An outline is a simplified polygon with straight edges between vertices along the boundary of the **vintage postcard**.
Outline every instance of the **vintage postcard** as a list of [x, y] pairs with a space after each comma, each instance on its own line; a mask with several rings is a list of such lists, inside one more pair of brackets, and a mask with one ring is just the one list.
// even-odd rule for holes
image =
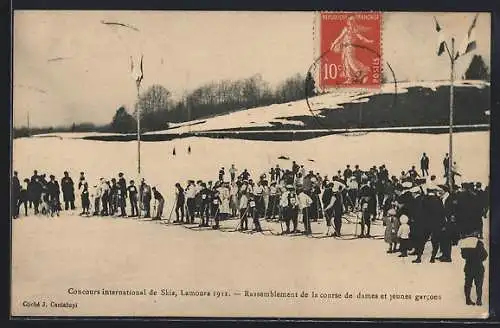
[[363, 318], [487, 318], [489, 314], [489, 181], [491, 25], [490, 13], [368, 12], [15, 11], [13, 37], [13, 142], [11, 189], [12, 253], [11, 316], [100, 317]]

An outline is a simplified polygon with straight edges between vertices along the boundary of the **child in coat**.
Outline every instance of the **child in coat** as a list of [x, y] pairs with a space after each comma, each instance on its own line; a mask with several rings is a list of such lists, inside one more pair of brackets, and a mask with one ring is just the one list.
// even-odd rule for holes
[[386, 253], [392, 253], [396, 252], [398, 240], [398, 236], [397, 236], [399, 229], [400, 223], [396, 216], [396, 212], [395, 209], [389, 209], [387, 213], [388, 214], [384, 219], [384, 224], [386, 227], [384, 237], [385, 242], [389, 244], [389, 248]]
[[399, 217], [400, 225], [397, 234], [398, 240], [399, 238], [400, 248], [401, 253], [398, 257], [407, 257], [407, 253], [409, 245], [410, 226], [408, 225], [409, 220], [407, 216], [405, 215], [401, 215], [400, 219]]

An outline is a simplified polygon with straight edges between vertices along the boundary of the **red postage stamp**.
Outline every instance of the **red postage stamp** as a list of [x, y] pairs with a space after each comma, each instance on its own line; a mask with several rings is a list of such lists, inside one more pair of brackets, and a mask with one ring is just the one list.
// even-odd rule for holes
[[380, 88], [382, 74], [381, 41], [381, 13], [377, 12], [321, 12], [319, 19], [320, 64], [318, 68], [319, 74], [319, 85], [321, 89], [336, 88]]

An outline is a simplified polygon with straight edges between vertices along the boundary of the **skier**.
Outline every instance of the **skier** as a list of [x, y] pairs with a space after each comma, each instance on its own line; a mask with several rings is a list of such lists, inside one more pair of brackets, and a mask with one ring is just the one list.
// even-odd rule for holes
[[202, 188], [200, 192], [201, 201], [200, 222], [199, 227], [208, 227], [209, 225], [210, 212], [210, 208], [212, 200], [211, 201], [212, 194], [210, 189], [208, 189], [205, 183], [202, 183], [201, 186]]
[[108, 180], [102, 179], [101, 190], [100, 195], [101, 193], [101, 205], [102, 209], [101, 212], [101, 216], [108, 216], [113, 214], [110, 211], [110, 205], [111, 201], [110, 197], [111, 189], [110, 184]]
[[48, 190], [50, 209], [51, 217], [55, 213], [58, 217], [59, 215], [60, 203], [59, 198], [60, 194], [60, 190], [59, 183], [55, 180], [55, 176], [54, 175], [50, 175], [50, 180], [47, 186]]
[[[482, 289], [484, 278], [484, 267], [483, 262], [487, 259], [488, 255], [486, 250], [482, 241], [477, 238], [477, 233], [460, 240], [461, 254], [462, 258], [465, 260], [464, 271], [465, 276], [464, 291], [466, 303], [468, 305], [473, 305], [482, 306]], [[477, 298], [475, 304], [471, 299], [471, 295], [472, 283], [474, 283], [476, 288], [476, 294]]]
[[211, 213], [211, 217], [213, 217], [215, 222], [215, 224], [211, 227], [214, 229], [219, 229], [220, 213], [220, 206], [222, 202], [220, 195], [220, 193], [218, 190], [214, 190], [211, 198], [212, 200]]
[[230, 175], [231, 179], [231, 182], [234, 182], [236, 177], [237, 169], [235, 168], [235, 164], [231, 164], [231, 166], [229, 170]]
[[145, 211], [144, 219], [145, 218], [149, 218], [151, 217], [150, 206], [152, 195], [150, 186], [146, 183], [144, 178], [143, 177], [141, 181], [140, 192], [140, 198], [142, 206], [141, 208]]
[[387, 253], [395, 253], [396, 251], [398, 241], [397, 240], [397, 233], [399, 229], [399, 221], [396, 215], [396, 209], [391, 209], [387, 211], [388, 216], [384, 218], [384, 223], [386, 228], [384, 235], [384, 241], [389, 244], [389, 248]]
[[191, 148], [189, 144], [188, 149], [188, 155], [192, 154], [191, 153]]
[[196, 188], [193, 180], [189, 180], [188, 185], [186, 189], [186, 202], [187, 210], [186, 223], [194, 223], [194, 219], [196, 207]]
[[426, 217], [428, 221], [429, 229], [431, 237], [432, 249], [430, 263], [434, 263], [436, 258], [437, 253], [440, 247], [443, 234], [445, 228], [446, 218], [445, 208], [443, 203], [437, 194], [437, 190], [428, 189], [427, 194], [424, 198], [424, 209], [426, 212]]
[[85, 183], [84, 181], [81, 193], [81, 197], [82, 211], [80, 214], [81, 215], [89, 215], [90, 200], [89, 197], [88, 185], [86, 181]]
[[339, 186], [337, 191], [333, 193], [332, 197], [331, 197], [329, 205], [325, 208], [325, 212], [332, 208], [332, 212], [334, 221], [334, 225], [335, 229], [334, 236], [340, 237], [341, 235], [342, 217], [343, 202], [342, 197], [342, 188], [343, 187]]
[[110, 216], [114, 216], [116, 214], [118, 206], [118, 187], [115, 178], [112, 178], [110, 187], [109, 192], [109, 214]]
[[248, 230], [248, 217], [249, 205], [248, 196], [246, 191], [242, 191], [241, 194], [239, 201], [240, 222], [240, 226], [238, 230], [243, 231]]
[[297, 195], [298, 203], [298, 207], [302, 214], [303, 223], [304, 227], [304, 234], [308, 235], [312, 233], [310, 217], [310, 208], [313, 202], [311, 198], [303, 191], [305, 190], [300, 190], [298, 196]]
[[[181, 186], [180, 183], [176, 183], [175, 186], [176, 190], [175, 191], [176, 199], [175, 210], [176, 216], [176, 220], [173, 222], [176, 223], [183, 222], [184, 220], [185, 195], [184, 190]], [[186, 219], [186, 223], [188, 223], [188, 219]], [[180, 218], [179, 215], [179, 210], [180, 212]]]
[[225, 171], [224, 167], [222, 167], [219, 171], [218, 177], [218, 181], [222, 182], [224, 181]]
[[17, 205], [17, 213], [19, 217], [20, 209], [21, 205], [24, 205], [24, 209], [25, 215], [26, 217], [28, 214], [28, 206], [29, 198], [28, 187], [30, 183], [30, 180], [26, 178], [23, 182], [25, 183], [21, 187], [19, 199]]
[[[327, 206], [332, 203], [334, 197], [333, 194], [334, 194], [333, 189], [334, 185], [333, 182], [328, 182], [322, 196], [322, 204]], [[329, 206], [331, 207], [325, 207], [324, 209], [327, 228], [327, 234], [330, 230], [331, 224], [331, 221], [333, 217], [334, 211], [333, 206]]]
[[94, 210], [93, 215], [95, 216], [99, 215], [100, 211], [99, 212], [101, 199], [102, 193], [102, 187], [103, 179], [102, 177], [98, 183], [99, 184], [94, 185], [94, 187], [92, 191], [92, 195], [94, 200]]
[[418, 176], [419, 178], [419, 175], [414, 165], [413, 165], [409, 171], [408, 170], [408, 175], [411, 179], [412, 182], [415, 182], [417, 178]]
[[18, 178], [18, 172], [14, 170], [14, 174], [12, 178], [11, 187], [11, 208], [12, 214], [11, 214], [13, 219], [16, 219], [19, 215], [18, 205], [20, 200], [21, 185]]
[[254, 200], [256, 205], [255, 211], [255, 215], [258, 219], [259, 218], [266, 213], [264, 213], [265, 209], [265, 204], [263, 196], [264, 190], [264, 189], [260, 180], [255, 186], [252, 191]]
[[276, 185], [276, 181], [272, 181], [269, 190], [269, 204], [267, 208], [266, 218], [269, 220], [273, 220], [275, 219], [275, 215], [278, 214], [279, 208], [278, 210], [279, 197], [278, 193], [278, 189]]
[[[360, 201], [361, 209], [361, 234], [357, 237], [362, 238], [369, 238], [371, 237], [370, 233], [371, 221], [369, 209], [369, 201], [365, 198], [364, 198]], [[366, 235], [364, 234], [365, 228], [365, 224], [367, 228], [367, 233]]]
[[274, 175], [275, 173], [274, 179], [275, 181], [279, 181], [280, 180], [282, 171], [281, 170], [279, 166], [280, 165], [276, 165], [275, 169], [274, 170]]
[[346, 165], [346, 168], [343, 173], [344, 180], [347, 181], [353, 176], [353, 172], [350, 168], [350, 165]]
[[174, 146], [172, 154], [174, 156], [176, 156], [176, 150]]
[[152, 190], [153, 196], [157, 203], [156, 206], [156, 214], [153, 220], [160, 220], [162, 219], [164, 203], [164, 199], [160, 192], [158, 191], [156, 187], [153, 187]]
[[120, 197], [119, 201], [120, 209], [120, 215], [121, 217], [125, 217], [127, 216], [126, 211], [127, 188], [126, 179], [125, 181], [124, 174], [120, 172], [118, 175], [119, 176], [118, 185], [118, 189]]
[[422, 176], [425, 177], [425, 176], [429, 176], [428, 169], [429, 171], [429, 159], [426, 154], [427, 153], [423, 153], [422, 157], [420, 161], [420, 167], [422, 172]]
[[80, 174], [78, 186], [78, 190], [81, 191], [80, 189], [82, 188], [84, 183], [86, 180], [85, 175], [84, 177], [84, 172], [80, 172]]
[[239, 208], [238, 205], [238, 196], [239, 190], [238, 183], [233, 181], [230, 185], [229, 190], [229, 204], [231, 212], [231, 217], [236, 217]]
[[74, 200], [75, 200], [74, 187], [74, 183], [69, 174], [67, 171], [64, 171], [64, 176], [61, 181], [61, 187], [63, 194], [63, 198], [65, 205], [65, 210], [68, 210], [70, 207], [72, 211], [73, 210], [75, 209]]
[[298, 207], [298, 200], [296, 195], [294, 185], [287, 185], [286, 188], [287, 189], [282, 195], [280, 201], [280, 205], [282, 208], [283, 214], [283, 218], [285, 222], [286, 226], [286, 231], [283, 231], [283, 234], [290, 234], [290, 221], [293, 225], [293, 229], [292, 233], [297, 233]]
[[250, 173], [246, 170], [248, 169], [244, 169], [244, 171], [242, 172], [240, 176], [244, 181], [248, 181], [250, 177]]
[[138, 191], [135, 185], [135, 184], [134, 180], [130, 180], [129, 185], [127, 189], [128, 192], [131, 205], [131, 217], [135, 217], [139, 216], [138, 201]]

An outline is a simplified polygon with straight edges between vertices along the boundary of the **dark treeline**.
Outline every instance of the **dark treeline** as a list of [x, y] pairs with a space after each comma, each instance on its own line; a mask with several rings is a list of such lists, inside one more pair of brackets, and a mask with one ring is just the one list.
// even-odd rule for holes
[[274, 89], [258, 74], [248, 78], [234, 81], [228, 80], [223, 80], [202, 85], [186, 95], [180, 100], [176, 101], [172, 100], [170, 91], [160, 85], [154, 85], [148, 88], [141, 94], [132, 114], [124, 113], [121, 107], [117, 112], [112, 123], [114, 131], [123, 133], [132, 132], [135, 128], [132, 124], [138, 108], [141, 110], [141, 131], [152, 131], [168, 129], [168, 122], [176, 123], [225, 114], [235, 111], [264, 106], [277, 103], [284, 103], [304, 99], [307, 87], [309, 97], [314, 95], [315, 83], [312, 75], [308, 74], [307, 78], [299, 74], [294, 75], [281, 83]]

